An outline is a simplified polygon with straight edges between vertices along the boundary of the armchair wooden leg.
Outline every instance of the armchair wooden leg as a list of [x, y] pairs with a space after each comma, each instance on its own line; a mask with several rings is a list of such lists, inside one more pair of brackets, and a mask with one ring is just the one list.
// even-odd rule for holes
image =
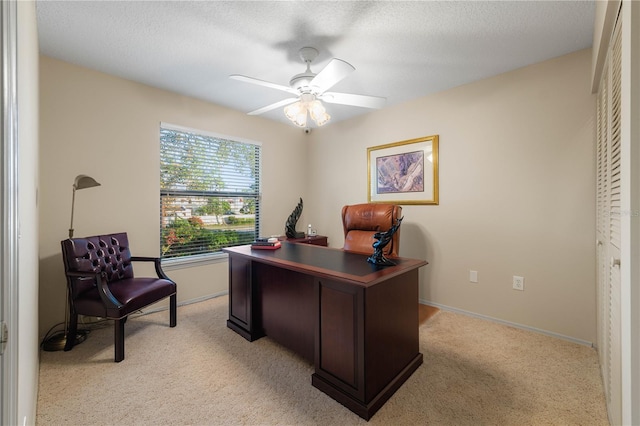
[[177, 323], [177, 295], [175, 294], [171, 296], [170, 297], [170, 327], [175, 327]]
[[125, 318], [115, 320], [114, 324], [115, 346], [115, 362], [121, 362], [124, 358], [124, 326], [127, 317], [123, 317]]
[[68, 329], [64, 331], [66, 331], [66, 341], [64, 351], [70, 351], [75, 344], [77, 331], [77, 325], [78, 315], [73, 310], [70, 314]]

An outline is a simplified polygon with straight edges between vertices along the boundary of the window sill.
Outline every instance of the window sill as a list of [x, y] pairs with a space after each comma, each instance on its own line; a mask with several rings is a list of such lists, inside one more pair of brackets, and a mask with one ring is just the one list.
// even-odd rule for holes
[[228, 254], [220, 252], [219, 253], [185, 257], [181, 258], [166, 259], [161, 262], [163, 270], [168, 271], [203, 266], [210, 264], [222, 263], [228, 261]]

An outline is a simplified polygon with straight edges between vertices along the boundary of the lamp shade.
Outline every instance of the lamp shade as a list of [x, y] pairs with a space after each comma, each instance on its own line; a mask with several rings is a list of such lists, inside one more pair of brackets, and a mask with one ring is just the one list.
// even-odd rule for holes
[[100, 186], [101, 184], [96, 181], [92, 177], [85, 175], [78, 175], [75, 179], [73, 187], [77, 190]]
[[74, 231], [73, 226], [74, 213], [75, 199], [75, 191], [79, 190], [99, 186], [101, 185], [96, 180], [89, 176], [85, 175], [78, 175], [75, 179], [73, 186], [72, 198], [71, 215], [70, 225], [69, 232], [69, 238], [73, 238]]
[[296, 125], [300, 127], [305, 127], [307, 120], [307, 111], [305, 103], [299, 101], [285, 107], [284, 111], [286, 117], [290, 120]]
[[306, 127], [307, 123], [307, 114], [309, 114], [318, 127], [325, 124], [331, 119], [330, 115], [326, 113], [326, 109], [320, 100], [316, 99], [315, 95], [308, 93], [301, 95], [300, 100], [292, 104], [286, 106], [284, 109], [285, 116], [295, 124], [300, 127]]
[[318, 100], [315, 100], [309, 103], [308, 109], [311, 117], [319, 127], [325, 124], [330, 120], [330, 116], [326, 112], [326, 110], [322, 103]]

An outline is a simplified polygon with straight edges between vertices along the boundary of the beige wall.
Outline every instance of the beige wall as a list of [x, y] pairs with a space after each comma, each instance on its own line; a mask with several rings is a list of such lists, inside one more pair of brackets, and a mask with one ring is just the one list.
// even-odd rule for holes
[[[436, 206], [403, 206], [404, 219], [401, 229], [401, 255], [426, 259], [430, 264], [421, 271], [420, 299], [426, 301], [591, 342], [595, 341], [594, 174], [594, 124], [595, 98], [590, 94], [591, 50], [579, 52], [379, 111], [342, 123], [332, 124], [315, 133], [310, 147], [309, 219], [321, 234], [328, 234], [331, 246], [340, 247], [343, 241], [339, 211], [342, 205], [367, 201], [367, 147], [436, 134], [440, 137], [440, 204]], [[512, 275], [525, 276], [525, 292], [512, 290]], [[469, 283], [469, 270], [478, 270], [479, 283]]]
[[[263, 198], [261, 231], [266, 235], [283, 233], [286, 219], [304, 193], [306, 168], [296, 160], [305, 156], [306, 145], [300, 143], [301, 130], [283, 124], [275, 123], [241, 113], [76, 66], [43, 56], [40, 63], [41, 104], [40, 237], [40, 333], [45, 333], [50, 326], [64, 319], [65, 282], [60, 251], [60, 241], [67, 238], [70, 218], [72, 186], [76, 174], [86, 174], [95, 178], [102, 186], [77, 192], [74, 222], [75, 236], [127, 231], [135, 255], [159, 256], [159, 124], [163, 122], [261, 142], [263, 147]], [[226, 262], [201, 267], [167, 271], [179, 285], [179, 303], [227, 290], [227, 275]]]
[[[292, 126], [283, 125], [84, 69], [45, 57], [41, 58], [41, 331], [63, 318], [64, 281], [58, 243], [67, 236], [72, 180], [81, 172], [95, 177], [103, 186], [77, 193], [75, 235], [128, 230], [136, 253], [158, 253], [158, 123], [162, 121], [263, 142], [264, 234], [282, 233], [284, 222], [301, 196], [305, 203], [301, 224], [311, 223], [335, 247], [342, 247], [341, 206], [366, 201], [367, 188], [366, 147], [435, 134], [440, 135], [440, 206], [405, 206], [401, 235], [401, 255], [429, 260], [421, 273], [420, 296], [421, 300], [590, 342], [595, 341], [594, 214], [594, 121], [595, 99], [590, 95], [591, 51], [586, 50], [546, 62], [321, 128], [306, 136]], [[190, 300], [226, 289], [226, 263], [169, 272], [180, 285], [180, 300]], [[511, 289], [513, 275], [525, 276], [525, 292]], [[468, 278], [470, 269], [479, 271], [479, 284], [470, 284]]]

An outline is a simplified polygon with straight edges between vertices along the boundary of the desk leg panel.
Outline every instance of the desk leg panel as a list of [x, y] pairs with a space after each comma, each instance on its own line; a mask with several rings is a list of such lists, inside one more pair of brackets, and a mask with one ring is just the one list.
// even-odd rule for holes
[[316, 280], [315, 290], [318, 301], [317, 314], [315, 372], [312, 377], [312, 384], [363, 418], [368, 420], [380, 408], [423, 362], [423, 355], [419, 353], [418, 282], [418, 271], [414, 270], [369, 287], [352, 286], [341, 282], [321, 279]]
[[365, 337], [366, 393], [365, 398], [368, 402], [377, 395], [408, 365], [419, 355], [418, 271], [413, 270], [366, 289], [365, 294], [365, 304], [366, 308], [365, 321]]
[[312, 375], [312, 385], [334, 399], [359, 416], [368, 421], [394, 394], [423, 362], [423, 357], [420, 352], [388, 385], [371, 400], [367, 402], [361, 401], [345, 393], [341, 388], [336, 386], [335, 383], [325, 379], [322, 375], [316, 373]]
[[254, 303], [256, 290], [252, 280], [252, 262], [239, 256], [235, 256], [229, 255], [229, 318], [227, 322], [227, 326], [241, 335], [247, 340], [252, 341], [257, 339], [263, 336], [261, 324], [259, 324], [260, 312], [260, 306]]
[[345, 392], [360, 400], [364, 400], [364, 320], [363, 291], [361, 287], [351, 286], [329, 280], [317, 279], [318, 315], [316, 334], [316, 373]]

